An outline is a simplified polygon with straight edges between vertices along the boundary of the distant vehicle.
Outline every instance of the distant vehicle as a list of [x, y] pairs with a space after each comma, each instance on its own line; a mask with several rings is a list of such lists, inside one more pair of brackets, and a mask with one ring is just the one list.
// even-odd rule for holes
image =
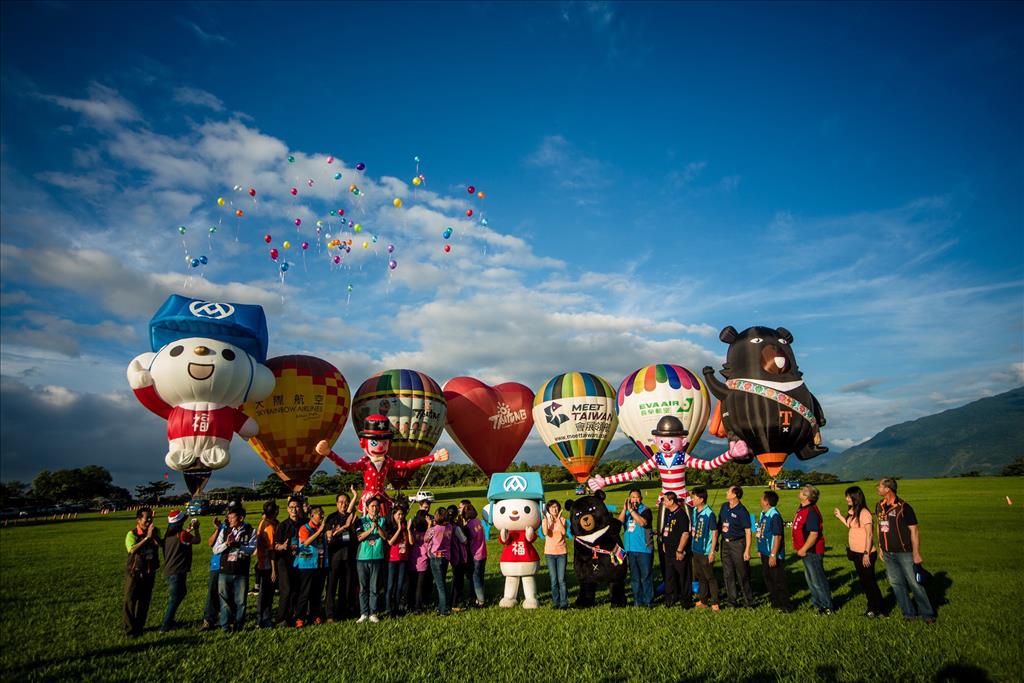
[[788, 480], [790, 481], [785, 481], [779, 482], [779, 487], [783, 489], [793, 490], [801, 488], [801, 483], [798, 481]]
[[580, 483], [575, 488], [575, 495], [580, 496], [586, 495], [587, 491], [587, 485]]
[[186, 508], [186, 514], [190, 516], [199, 516], [209, 514], [211, 513], [211, 506], [209, 500], [201, 498], [197, 498], [192, 500], [191, 500]]
[[421, 491], [409, 497], [409, 501], [417, 503], [422, 502], [434, 502], [435, 498], [433, 493], [428, 491]]

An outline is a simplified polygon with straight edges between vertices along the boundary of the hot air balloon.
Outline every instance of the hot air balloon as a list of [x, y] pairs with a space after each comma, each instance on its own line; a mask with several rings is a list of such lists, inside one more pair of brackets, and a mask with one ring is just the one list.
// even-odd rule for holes
[[671, 415], [679, 419], [688, 433], [686, 453], [692, 453], [706, 426], [710, 413], [710, 399], [707, 388], [699, 378], [686, 368], [669, 364], [657, 364], [638, 369], [625, 378], [618, 388], [616, 407], [621, 429], [647, 457], [654, 455], [656, 448], [651, 433], [662, 416]]
[[[447, 411], [445, 398], [439, 385], [427, 375], [413, 370], [395, 369], [385, 371], [369, 378], [358, 389], [352, 402], [352, 416], [356, 424], [362, 424], [364, 419], [371, 414], [387, 415], [395, 433], [388, 455], [398, 460], [410, 460], [430, 454], [444, 429]], [[392, 476], [392, 484], [397, 488], [404, 488], [409, 476]]]
[[488, 476], [505, 471], [512, 462], [531, 431], [533, 424], [532, 406], [535, 396], [530, 388], [515, 382], [504, 383], [493, 387], [471, 377], [455, 377], [444, 384], [443, 393], [447, 403], [446, 430], [467, 456]]
[[788, 454], [795, 453], [802, 460], [813, 458], [829, 450], [821, 445], [820, 428], [825, 425], [825, 417], [820, 405], [804, 383], [791, 346], [794, 337], [786, 328], [751, 327], [739, 333], [730, 325], [720, 332], [720, 340], [729, 345], [726, 363], [721, 371], [727, 382], [723, 383], [715, 377], [712, 367], [704, 367], [703, 373], [711, 391], [720, 401], [712, 418], [711, 432], [719, 436], [744, 440], [771, 477], [777, 477]]
[[266, 363], [277, 379], [273, 394], [264, 400], [245, 403], [243, 411], [257, 420], [260, 425], [260, 433], [249, 440], [250, 445], [271, 469], [297, 493], [305, 486], [324, 458], [313, 449], [320, 440], [335, 441], [343, 430], [347, 420], [350, 402], [350, 391], [345, 378], [333, 365], [319, 358], [303, 355], [291, 355], [269, 359]]
[[570, 372], [553, 377], [539, 388], [534, 399], [533, 418], [541, 438], [559, 460], [581, 484], [587, 481], [593, 468], [597, 465], [614, 435], [618, 422], [615, 410], [615, 392], [606, 380], [594, 374], [583, 372]]

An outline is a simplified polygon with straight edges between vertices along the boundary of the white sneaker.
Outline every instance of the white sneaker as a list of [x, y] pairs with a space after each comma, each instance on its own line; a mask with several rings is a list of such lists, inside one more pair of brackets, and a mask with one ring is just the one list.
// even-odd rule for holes
[[364, 623], [367, 621], [368, 617], [365, 615], [361, 615], [357, 621], [355, 622], [358, 624]]
[[376, 614], [369, 616], [369, 621], [372, 623], [379, 623], [379, 619]]

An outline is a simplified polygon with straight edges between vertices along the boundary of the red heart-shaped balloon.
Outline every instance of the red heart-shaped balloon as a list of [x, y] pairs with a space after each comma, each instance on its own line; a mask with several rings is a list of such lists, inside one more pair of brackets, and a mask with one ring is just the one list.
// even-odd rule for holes
[[534, 393], [530, 388], [520, 383], [510, 382], [492, 387], [472, 377], [457, 377], [449, 380], [442, 389], [447, 403], [446, 431], [467, 455], [488, 476], [507, 469], [523, 445], [533, 426], [532, 408]]

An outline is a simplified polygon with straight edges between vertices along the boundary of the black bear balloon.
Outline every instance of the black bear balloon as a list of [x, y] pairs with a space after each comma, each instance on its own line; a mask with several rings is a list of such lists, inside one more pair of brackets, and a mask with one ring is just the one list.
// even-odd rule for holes
[[571, 516], [570, 522], [574, 543], [574, 569], [580, 589], [574, 607], [590, 607], [594, 605], [597, 586], [607, 584], [610, 589], [611, 606], [622, 607], [626, 605], [625, 585], [626, 569], [620, 534], [622, 523], [609, 512], [604, 502], [605, 492], [599, 490], [595, 494], [582, 497], [576, 500], [568, 499], [564, 506]]
[[744, 440], [771, 477], [777, 476], [787, 455], [794, 452], [803, 461], [827, 452], [827, 448], [821, 446], [820, 429], [826, 422], [821, 406], [805, 385], [791, 346], [793, 335], [784, 328], [751, 327], [739, 333], [729, 325], [720, 332], [720, 339], [729, 345], [726, 362], [721, 373], [727, 380], [724, 384], [716, 378], [712, 367], [704, 367], [703, 372], [710, 390], [719, 400], [709, 431], [717, 436]]

